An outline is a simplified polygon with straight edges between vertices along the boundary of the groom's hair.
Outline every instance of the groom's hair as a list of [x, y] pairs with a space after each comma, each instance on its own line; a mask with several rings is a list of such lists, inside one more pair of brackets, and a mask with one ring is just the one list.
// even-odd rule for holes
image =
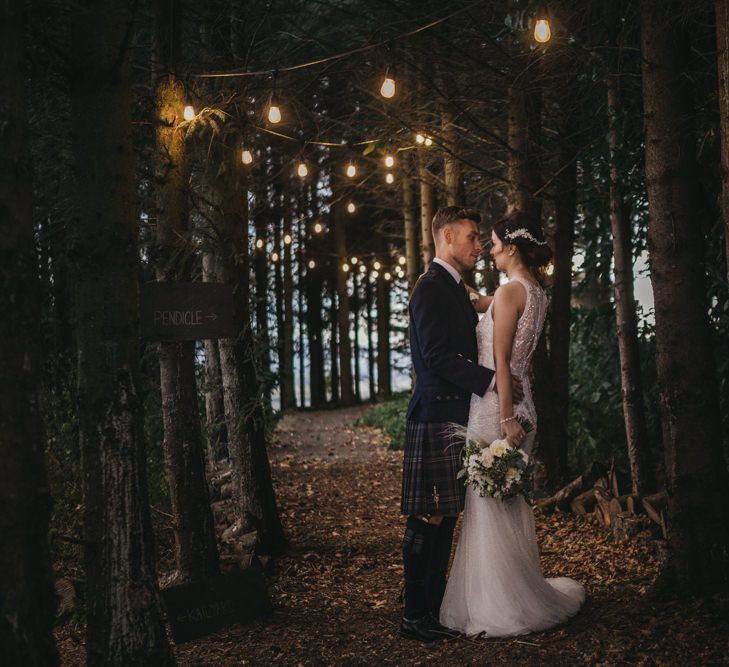
[[432, 235], [435, 240], [439, 231], [447, 224], [461, 220], [469, 220], [475, 222], [477, 225], [481, 223], [481, 214], [475, 209], [466, 207], [452, 206], [447, 206], [439, 209], [435, 214], [432, 221]]

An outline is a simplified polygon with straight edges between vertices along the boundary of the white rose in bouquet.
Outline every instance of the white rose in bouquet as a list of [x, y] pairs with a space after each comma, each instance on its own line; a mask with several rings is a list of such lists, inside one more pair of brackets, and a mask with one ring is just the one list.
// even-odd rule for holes
[[509, 442], [505, 439], [497, 439], [491, 443], [489, 447], [490, 451], [493, 456], [503, 456], [510, 448]]
[[484, 466], [489, 467], [491, 466], [494, 460], [494, 456], [490, 449], [491, 448], [483, 448], [481, 456], [481, 461]]

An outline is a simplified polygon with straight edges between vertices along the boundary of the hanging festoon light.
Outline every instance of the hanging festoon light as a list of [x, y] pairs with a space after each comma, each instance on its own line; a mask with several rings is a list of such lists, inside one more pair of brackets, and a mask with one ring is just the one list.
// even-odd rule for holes
[[384, 159], [384, 163], [387, 168], [391, 168], [395, 165], [395, 160], [393, 156], [391, 155], [386, 155]]
[[383, 277], [386, 281], [390, 281], [392, 277], [390, 273], [389, 272], [385, 272]]
[[271, 258], [273, 262], [277, 262], [279, 260], [279, 256], [277, 252], [273, 252], [271, 256]]
[[342, 271], [346, 273], [349, 272], [350, 268], [349, 264], [345, 262], [345, 263], [342, 264]]
[[317, 222], [316, 224], [315, 222], [313, 229], [314, 233], [318, 234], [322, 232], [323, 230], [323, 226], [321, 223]]
[[284, 242], [287, 246], [288, 245], [292, 243], [292, 238], [290, 234], [285, 234], [284, 238]]
[[357, 257], [355, 256], [353, 256], [350, 261], [351, 261], [351, 264], [356, 265], [358, 262], [359, 261]]
[[552, 276], [554, 272], [554, 265], [551, 261], [547, 266], [545, 270], [546, 274], [550, 276]]
[[241, 155], [242, 163], [246, 165], [252, 164], [253, 160], [253, 155], [251, 151], [247, 149], [243, 148]]
[[184, 120], [188, 121], [192, 121], [195, 117], [195, 112], [194, 107], [190, 104], [186, 104], [183, 110], [183, 116]]
[[396, 90], [396, 86], [394, 78], [390, 75], [390, 67], [386, 71], [385, 76], [380, 89], [380, 94], [385, 98], [390, 99], [395, 96]]
[[535, 18], [533, 35], [536, 42], [543, 44], [548, 42], [551, 38], [551, 27], [546, 10], [542, 6], [538, 11]]
[[373, 268], [377, 271], [379, 271], [381, 267], [381, 263], [379, 261], [375, 261], [373, 264]]
[[415, 137], [415, 139], [416, 143], [421, 145], [425, 143], [426, 138], [425, 137], [422, 133], [417, 133]]
[[305, 162], [300, 162], [297, 167], [297, 173], [300, 178], [305, 178], [308, 174], [308, 168]]
[[272, 90], [269, 103], [268, 116], [268, 121], [274, 124], [281, 122], [282, 116], [276, 94], [276, 88], [277, 72], [272, 72]]
[[361, 264], [359, 268], [359, 272], [362, 273], [366, 273], [367, 269], [365, 265], [363, 264]]
[[262, 249], [264, 245], [264, 243], [262, 239], [257, 239], [255, 244], [257, 249]]
[[353, 178], [355, 177], [357, 172], [356, 167], [351, 161], [347, 166], [346, 169], [346, 174], [349, 178]]
[[315, 260], [311, 259], [310, 261], [309, 259], [308, 265], [307, 265], [310, 270], [312, 270], [316, 268], [316, 264]]
[[432, 146], [433, 142], [433, 141], [431, 137], [425, 137], [424, 140], [424, 144], [427, 148], [428, 147]]
[[387, 184], [391, 184], [394, 183], [394, 176], [392, 173], [388, 172], [386, 175], [385, 179]]
[[379, 277], [379, 273], [377, 270], [373, 270], [371, 274], [371, 277], [375, 279], [376, 279]]
[[349, 202], [347, 206], [347, 211], [351, 214], [352, 214], [356, 211], [356, 207], [354, 203], [353, 202]]
[[398, 264], [402, 266], [406, 264], [407, 260], [406, 261], [406, 257], [402, 256], [401, 255], [398, 259]]

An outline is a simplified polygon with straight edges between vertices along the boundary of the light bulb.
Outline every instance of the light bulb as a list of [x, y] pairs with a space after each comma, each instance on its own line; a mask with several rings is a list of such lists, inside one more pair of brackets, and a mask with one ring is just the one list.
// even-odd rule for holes
[[406, 261], [406, 257], [402, 256], [400, 256], [398, 260], [398, 263], [401, 265], [405, 265], [407, 260]]
[[548, 42], [551, 38], [551, 30], [548, 19], [539, 19], [535, 22], [534, 31], [534, 39], [539, 43], [544, 43]]
[[386, 77], [383, 82], [380, 89], [380, 93], [383, 97], [387, 98], [391, 98], [395, 95], [396, 89], [395, 80], [389, 77]]
[[272, 252], [271, 258], [273, 262], [277, 262], [279, 258], [279, 257], [278, 253], [274, 252], [273, 254]]
[[292, 237], [288, 234], [287, 233], [284, 237], [284, 242], [286, 245], [291, 244], [292, 240]]
[[313, 269], [316, 267], [316, 263], [313, 259], [308, 262], [308, 267], [309, 269]]
[[378, 271], [377, 270], [373, 270], [375, 271], [372, 271], [371, 276], [376, 279], [379, 275]]
[[268, 114], [268, 118], [269, 122], [274, 123], [274, 124], [279, 123], [282, 119], [280, 108], [276, 105], [272, 104], [269, 109]]
[[385, 179], [387, 184], [392, 184], [394, 181], [394, 175], [391, 173], [387, 173]]
[[302, 178], [306, 177], [308, 173], [308, 168], [306, 164], [302, 162], [298, 165], [297, 172], [298, 176]]
[[546, 268], [546, 272], [549, 276], [553, 275], [554, 271], [554, 267], [553, 263], [550, 262], [547, 266]]
[[394, 166], [395, 162], [394, 156], [388, 155], [384, 158], [385, 165], [386, 167], [391, 168]]
[[354, 164], [351, 163], [347, 166], [346, 171], [346, 175], [351, 178], [355, 177], [356, 175], [356, 168]]
[[417, 144], [422, 144], [425, 142], [425, 138], [423, 134], [419, 133], [417, 133], [415, 139]]
[[375, 270], [379, 270], [381, 268], [381, 264], [379, 261], [375, 261], [373, 265], [373, 266]]
[[346, 273], [350, 270], [349, 264], [345, 263], [342, 266], [342, 271]]
[[388, 272], [385, 272], [384, 275], [385, 280], [387, 281], [391, 280], [392, 275]]
[[316, 223], [314, 226], [314, 232], [318, 234], [319, 233], [321, 233], [323, 229], [322, 225], [320, 223]]
[[186, 105], [184, 108], [183, 112], [183, 116], [186, 121], [190, 121], [193, 120], [196, 114], [192, 105]]
[[356, 265], [358, 262], [359, 261], [357, 257], [355, 256], [354, 255], [351, 259], [351, 263], [354, 265]]
[[365, 265], [363, 264], [361, 264], [359, 269], [360, 273], [365, 273], [366, 271], [367, 270]]
[[247, 165], [252, 163], [253, 160], [253, 156], [250, 150], [244, 149], [242, 152], [242, 162]]
[[429, 137], [425, 137], [424, 141], [424, 145], [427, 147], [431, 146], [433, 142], [431, 138]]
[[351, 214], [355, 212], [356, 211], [356, 207], [354, 203], [350, 202], [347, 206], [347, 211]]
[[256, 248], [258, 249], [262, 249], [264, 244], [263, 240], [262, 239], [258, 239], [256, 242]]

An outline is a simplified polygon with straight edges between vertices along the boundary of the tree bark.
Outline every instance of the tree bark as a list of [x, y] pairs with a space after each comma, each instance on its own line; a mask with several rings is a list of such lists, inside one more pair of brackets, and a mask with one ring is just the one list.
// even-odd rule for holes
[[720, 123], [721, 145], [721, 174], [722, 184], [721, 207], [724, 226], [726, 277], [727, 285], [729, 285], [729, 0], [715, 0], [716, 33], [717, 47], [719, 113]]
[[[269, 273], [267, 240], [267, 219], [266, 215], [259, 213], [255, 218], [254, 222], [256, 241], [254, 257], [255, 302], [256, 324], [256, 335], [262, 350], [261, 358], [263, 378], [263, 398], [266, 414], [271, 414], [272, 407], [271, 388], [269, 378], [271, 370], [271, 348], [269, 326], [268, 291], [268, 279]], [[266, 193], [262, 189], [255, 194], [265, 202], [267, 198]], [[261, 249], [257, 246], [262, 243]]]
[[369, 400], [373, 403], [376, 399], [375, 366], [375, 355], [373, 337], [373, 321], [372, 314], [374, 297], [373, 292], [373, 287], [369, 273], [365, 275], [365, 297], [366, 317], [367, 339], [368, 380], [369, 386]]
[[[283, 231], [284, 235], [283, 252], [283, 295], [283, 339], [281, 348], [283, 356], [280, 367], [282, 379], [281, 386], [281, 404], [282, 410], [296, 409], [294, 365], [294, 324], [293, 301], [294, 292], [292, 247], [293, 243], [292, 214], [290, 194], [284, 183], [283, 194]], [[291, 239], [287, 244], [286, 239]]]
[[46, 474], [44, 456], [45, 440], [38, 399], [41, 331], [41, 295], [33, 229], [33, 209], [25, 82], [25, 38], [26, 30], [25, 2], [11, 0], [0, 7], [0, 87], [4, 94], [0, 106], [3, 128], [0, 138], [0, 267], [0, 401], [0, 532], [0, 653], [9, 665], [57, 665], [58, 657], [53, 637], [53, 624], [56, 608], [48, 541], [48, 526], [52, 504]]
[[416, 222], [413, 183], [408, 170], [407, 162], [403, 167], [402, 190], [403, 188], [403, 210], [404, 232], [406, 256], [406, 263], [408, 294], [411, 293], [419, 276], [419, 255], [418, 248], [419, 230]]
[[[213, 518], [205, 474], [205, 465], [195, 372], [195, 341], [163, 342], [158, 345], [164, 434], [163, 445], [167, 480], [171, 501], [178, 582], [192, 582], [220, 573]], [[188, 193], [190, 174], [182, 122], [185, 103], [184, 86], [175, 73], [179, 65], [179, 46], [181, 39], [181, 6], [179, 0], [157, 0], [155, 4], [156, 136], [157, 234], [157, 280], [167, 282], [188, 282], [191, 277], [191, 260]]]
[[450, 110], [442, 109], [441, 118], [443, 141], [445, 149], [443, 153], [446, 206], [463, 206], [463, 195], [461, 181], [461, 164], [458, 158], [459, 142], [459, 135], [453, 124], [453, 114]]
[[[219, 348], [217, 339], [206, 339], [204, 343], [205, 355], [205, 384], [204, 388], [207, 423], [208, 456], [210, 465], [228, 457], [227, 438], [227, 428], [225, 420], [224, 402]], [[206, 252], [203, 257], [203, 282], [217, 282], [217, 275], [215, 267], [216, 259], [214, 253]]]
[[223, 158], [227, 163], [217, 181], [219, 191], [220, 219], [218, 223], [221, 265], [219, 271], [221, 280], [232, 285], [236, 299], [236, 316], [241, 328], [237, 338], [221, 339], [219, 343], [233, 487], [234, 507], [240, 530], [244, 532], [255, 528], [262, 550], [272, 554], [279, 553], [287, 546], [276, 504], [267, 452], [266, 415], [263, 386], [257, 375], [250, 317], [249, 267], [247, 242], [248, 224], [247, 190], [238, 155], [237, 140], [233, 139], [230, 146], [223, 146]]
[[381, 251], [380, 256], [383, 266], [376, 280], [377, 324], [377, 372], [378, 398], [384, 400], [390, 399], [392, 393], [391, 380], [390, 351], [390, 330], [391, 320], [390, 293], [390, 283], [384, 277], [387, 267], [385, 253]]
[[634, 278], [632, 268], [631, 222], [626, 212], [626, 207], [621, 189], [621, 176], [619, 169], [621, 145], [618, 120], [619, 106], [619, 76], [611, 71], [607, 78], [608, 148], [610, 163], [610, 217], [613, 240], [614, 270], [614, 286], [617, 332], [620, 361], [622, 400], [633, 493], [643, 495], [655, 491], [655, 474], [649, 446], [641, 377], [637, 316], [634, 295]]
[[657, 368], [669, 504], [668, 531], [677, 586], [685, 593], [713, 595], [729, 589], [729, 486], [722, 447], [716, 377], [707, 312], [703, 241], [700, 223], [703, 207], [696, 160], [693, 129], [695, 120], [690, 75], [682, 68], [689, 62], [690, 48], [685, 22], [678, 19], [688, 6], [679, 2], [641, 0], [643, 84], [646, 143], [646, 173], [650, 218], [648, 234], [652, 283], [655, 301]]
[[[309, 374], [310, 392], [311, 407], [323, 407], [326, 403], [326, 391], [324, 365], [323, 335], [324, 325], [322, 314], [323, 305], [324, 269], [320, 255], [322, 248], [322, 239], [312, 236], [309, 232], [306, 244], [311, 253], [310, 257], [315, 260], [313, 269], [307, 266], [305, 278], [306, 300], [306, 323], [307, 345], [310, 368]], [[316, 188], [310, 187], [310, 200], [313, 219], [317, 219], [319, 209]]]
[[418, 176], [420, 187], [420, 215], [421, 237], [421, 252], [423, 261], [424, 271], [427, 271], [435, 255], [435, 249], [434, 240], [432, 234], [432, 220], [435, 213], [435, 193], [430, 172], [427, 165], [427, 158], [426, 149], [417, 149], [418, 157]]
[[348, 282], [348, 272], [343, 271], [343, 265], [348, 262], [346, 243], [346, 225], [343, 202], [339, 201], [333, 205], [334, 213], [336, 260], [336, 286], [338, 301], [337, 318], [339, 337], [338, 345], [341, 400], [342, 405], [351, 405], [354, 401], [352, 370], [352, 351], [350, 337]]
[[339, 388], [339, 366], [338, 361], [339, 357], [338, 344], [337, 289], [337, 274], [340, 269], [336, 260], [330, 272], [328, 283], [330, 297], [329, 314], [330, 336], [330, 370], [331, 392], [331, 403], [338, 404], [340, 399]]
[[361, 402], [360, 382], [361, 380], [359, 334], [359, 317], [361, 301], [359, 291], [359, 265], [355, 265], [352, 269], [352, 275], [353, 293], [351, 299], [351, 305], [354, 332], [353, 341], [354, 373], [354, 397], [356, 402]]
[[71, 83], [73, 145], [76, 167], [78, 226], [76, 239], [78, 327], [78, 407], [83, 483], [87, 628], [86, 649], [88, 665], [174, 664], [163, 625], [155, 573], [145, 465], [141, 401], [139, 397], [138, 271], [137, 230], [131, 115], [131, 77], [128, 36], [133, 17], [126, 2], [107, 0], [100, 2], [85, 2], [78, 4], [71, 33], [73, 77]]

